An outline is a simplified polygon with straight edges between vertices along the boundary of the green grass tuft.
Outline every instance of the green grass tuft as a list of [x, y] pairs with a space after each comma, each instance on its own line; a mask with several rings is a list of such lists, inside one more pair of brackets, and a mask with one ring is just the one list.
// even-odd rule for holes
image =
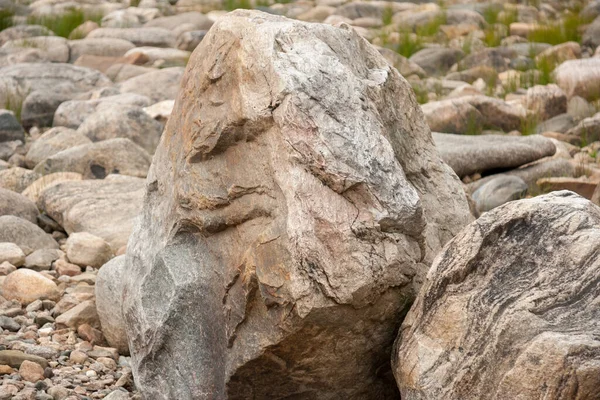
[[560, 22], [546, 25], [540, 25], [528, 35], [528, 40], [533, 42], [546, 43], [553, 45], [557, 45], [563, 43], [571, 41], [580, 42], [582, 37], [580, 26], [584, 25], [587, 22], [576, 13], [569, 12], [560, 19]]
[[397, 47], [396, 50], [399, 54], [407, 58], [408, 58], [423, 48], [422, 39], [418, 36], [414, 37], [410, 32], [401, 32], [400, 42]]
[[30, 15], [27, 19], [27, 23], [30, 24], [41, 25], [46, 27], [52, 31], [58, 36], [68, 38], [69, 34], [76, 28], [83, 23], [87, 21], [93, 21], [97, 23], [101, 23], [102, 15], [85, 14], [82, 10], [72, 9], [63, 14], [38, 16]]
[[386, 25], [390, 25], [392, 22], [393, 14], [394, 14], [392, 6], [390, 5], [391, 6], [386, 6], [383, 12], [382, 18], [382, 22], [384, 26]]
[[423, 25], [417, 27], [415, 31], [416, 34], [421, 37], [424, 36], [433, 36], [437, 34], [440, 30], [440, 26], [447, 24], [447, 15], [445, 11], [442, 11], [436, 15], [432, 20]]
[[0, 31], [4, 30], [13, 26], [13, 22], [14, 12], [12, 9], [1, 9], [0, 12]]
[[228, 11], [232, 11], [236, 9], [252, 9], [252, 5], [250, 1], [251, 0], [225, 0], [224, 3], [224, 8]]
[[532, 114], [527, 116], [521, 121], [521, 125], [520, 130], [521, 134], [525, 136], [531, 135], [537, 133], [537, 127], [539, 123], [539, 119], [537, 115]]
[[9, 93], [5, 95], [4, 104], [0, 104], [0, 108], [12, 111], [19, 122], [21, 122], [21, 117], [24, 99], [26, 98], [24, 96], [13, 95]]

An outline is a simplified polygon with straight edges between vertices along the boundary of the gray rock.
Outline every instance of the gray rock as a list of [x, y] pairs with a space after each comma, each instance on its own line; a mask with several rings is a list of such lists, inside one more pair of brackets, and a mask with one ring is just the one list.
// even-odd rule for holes
[[36, 205], [23, 195], [4, 188], [0, 188], [0, 216], [5, 215], [11, 215], [19, 217], [35, 223], [37, 216], [39, 213]]
[[24, 267], [37, 271], [50, 270], [52, 263], [65, 254], [61, 250], [53, 249], [40, 249], [34, 251], [26, 257]]
[[136, 46], [172, 47], [176, 47], [176, 37], [173, 32], [166, 29], [153, 27], [151, 28], [101, 28], [94, 30], [88, 35], [86, 39], [109, 38], [123, 39], [132, 43]]
[[65, 63], [69, 61], [69, 55], [70, 49], [66, 39], [61, 37], [51, 36], [39, 36], [35, 37], [31, 37], [6, 41], [2, 46], [3, 49], [23, 49], [32, 48], [40, 52], [42, 57], [50, 62], [61, 63]]
[[114, 105], [110, 107], [105, 106], [89, 116], [79, 127], [77, 132], [95, 142], [103, 141], [108, 139], [121, 138], [127, 138], [141, 147], [150, 154], [153, 154], [159, 141], [163, 128], [162, 124], [153, 119], [140, 107], [121, 105]]
[[[299, 22], [255, 11], [237, 10], [219, 19], [191, 57], [173, 114], [153, 160], [142, 215], [128, 245], [123, 307], [136, 385], [143, 397], [155, 399], [244, 398], [251, 394], [257, 398], [338, 398], [377, 399], [398, 397], [387, 368], [393, 332], [436, 251], [471, 218], [462, 185], [438, 156], [410, 86], [386, 60], [351, 28]], [[343, 335], [344, 346], [335, 345]]]
[[556, 84], [564, 90], [568, 97], [579, 96], [591, 101], [596, 100], [600, 93], [600, 58], [587, 58], [589, 59], [571, 60], [565, 61], [556, 68], [553, 72]]
[[38, 201], [39, 206], [51, 217], [62, 225], [67, 233], [80, 232], [88, 232], [107, 241], [115, 252], [127, 243], [135, 217], [140, 213], [145, 184], [143, 179], [118, 175], [110, 175], [103, 180], [90, 180], [62, 182], [47, 188], [42, 192]]
[[13, 267], [18, 267], [22, 266], [25, 262], [25, 255], [19, 246], [13, 243], [5, 242], [0, 242], [0, 264], [6, 262], [10, 263]]
[[16, 152], [19, 147], [23, 144], [23, 142], [19, 140], [15, 141], [3, 142], [0, 142], [0, 160], [7, 160], [11, 158]]
[[0, 328], [4, 329], [11, 332], [18, 332], [21, 328], [20, 324], [18, 323], [12, 318], [5, 316], [0, 316]]
[[508, 64], [503, 54], [497, 49], [486, 49], [476, 53], [470, 54], [460, 61], [458, 66], [459, 70], [464, 70], [480, 66], [485, 66], [493, 68], [498, 72], [503, 72], [507, 70]]
[[24, 219], [10, 215], [0, 216], [0, 242], [11, 242], [16, 244], [23, 250], [25, 254], [29, 254], [38, 249], [58, 249], [58, 243], [48, 234], [36, 225]]
[[110, 174], [119, 174], [140, 177], [145, 177], [151, 162], [151, 156], [143, 149], [127, 138], [116, 138], [99, 142], [75, 146], [59, 152], [45, 159], [36, 166], [34, 171], [43, 175], [58, 172], [76, 172], [82, 174], [85, 179], [101, 179]]
[[594, 117], [586, 118], [581, 121], [574, 127], [568, 130], [565, 134], [576, 136], [581, 138], [583, 143], [588, 144], [600, 140], [600, 113], [598, 113], [593, 116]]
[[19, 193], [23, 192], [27, 187], [40, 177], [40, 175], [30, 170], [23, 168], [18, 167], [15, 167], [0, 171], [0, 187], [6, 189]]
[[464, 57], [464, 53], [460, 50], [440, 47], [441, 48], [434, 47], [432, 48], [426, 48], [419, 51], [410, 57], [409, 60], [415, 63], [425, 70], [428, 75], [438, 75], [445, 74], [450, 68], [454, 64]]
[[115, 38], [88, 38], [84, 39], [68, 41], [71, 50], [69, 62], [75, 62], [81, 55], [90, 55], [106, 57], [121, 57], [128, 51], [135, 47], [133, 43], [127, 40]]
[[582, 45], [590, 47], [594, 49], [600, 46], [600, 17], [596, 17], [594, 21], [586, 27], [585, 31], [582, 38]]
[[184, 24], [192, 24], [196, 30], [201, 30], [208, 31], [214, 22], [202, 13], [191, 11], [193, 12], [188, 12], [170, 16], [156, 18], [145, 23], [143, 27], [150, 27], [163, 28], [169, 30], [173, 30]]
[[0, 104], [6, 103], [7, 96], [18, 97], [24, 98], [22, 94], [31, 93], [35, 91], [44, 92], [59, 92], [79, 93], [91, 90], [92, 88], [111, 85], [111, 81], [105, 76], [98, 71], [82, 67], [74, 66], [69, 64], [53, 63], [45, 63], [41, 64], [31, 63], [18, 64], [0, 68]]
[[479, 212], [485, 212], [497, 207], [510, 201], [521, 199], [527, 193], [528, 185], [520, 178], [516, 176], [504, 175], [490, 180], [478, 188], [472, 195], [474, 201]]
[[0, 109], [0, 142], [16, 141], [17, 140], [24, 141], [24, 130], [12, 111], [3, 109]]
[[537, 85], [528, 89], [525, 100], [527, 109], [531, 111], [540, 121], [544, 121], [556, 116], [567, 112], [567, 98], [564, 92], [555, 84], [551, 84], [549, 85]]
[[33, 126], [44, 127], [52, 126], [53, 118], [56, 110], [61, 103], [72, 98], [73, 94], [70, 89], [58, 89], [54, 90], [36, 90], [28, 94], [22, 104], [21, 121], [24, 127], [29, 128]]
[[125, 254], [114, 258], [103, 266], [98, 273], [95, 287], [96, 305], [104, 336], [110, 346], [116, 348], [120, 354], [129, 355], [129, 350], [125, 322], [121, 307], [122, 305], [123, 281], [124, 268], [126, 263]]
[[65, 244], [65, 249], [69, 262], [84, 267], [90, 266], [94, 268], [100, 268], [113, 257], [113, 252], [109, 244], [101, 238], [86, 232], [75, 232], [69, 236]]
[[32, 355], [29, 355], [17, 350], [0, 350], [0, 364], [4, 365], [8, 365], [14, 368], [19, 368], [24, 360], [35, 362], [39, 364], [43, 367], [48, 367], [48, 362], [44, 358]]
[[600, 378], [600, 342], [598, 338], [600, 305], [597, 301], [600, 289], [595, 283], [600, 279], [599, 242], [600, 209], [572, 192], [560, 191], [544, 196], [509, 203], [483, 215], [454, 238], [436, 260], [428, 275], [428, 279], [403, 323], [394, 351], [392, 363], [403, 400], [446, 399], [533, 399], [541, 396], [551, 399], [596, 397]]
[[576, 125], [574, 118], [570, 114], [564, 113], [551, 118], [538, 124], [536, 128], [536, 133], [553, 132], [565, 133]]
[[90, 139], [82, 135], [71, 129], [63, 127], [56, 127], [48, 130], [40, 137], [31, 144], [30, 148], [25, 157], [26, 164], [29, 168], [33, 168], [45, 159], [54, 155], [66, 149], [80, 145], [91, 143]]
[[433, 133], [433, 137], [441, 156], [460, 177], [477, 173], [500, 169], [515, 168], [555, 153], [556, 148], [552, 141], [544, 137], [535, 135], [521, 137], [517, 136], [489, 135], [474, 136], [466, 135], [458, 135], [439, 133]]
[[198, 30], [196, 31], [190, 31], [184, 32], [178, 36], [177, 41], [177, 48], [181, 50], [194, 51], [195, 49], [204, 38], [207, 32], [208, 31], [202, 30]]
[[146, 107], [152, 104], [151, 100], [147, 97], [133, 93], [125, 93], [111, 96], [101, 97], [96, 99], [84, 100], [71, 100], [63, 102], [57, 109], [54, 116], [53, 126], [63, 126], [76, 129], [91, 115], [98, 110], [105, 108], [128, 106]]
[[525, 110], [507, 103], [502, 100], [481, 95], [472, 95], [426, 103], [421, 107], [432, 131], [440, 131], [444, 133], [471, 134], [483, 128], [500, 129], [507, 132], [521, 128], [522, 121], [525, 116]]
[[567, 113], [572, 117], [577, 120], [593, 116], [596, 112], [596, 108], [586, 100], [583, 97], [575, 96], [568, 100]]
[[104, 399], [105, 400], [127, 400], [130, 398], [129, 397], [128, 393], [122, 390], [115, 390], [107, 395]]
[[106, 74], [112, 81], [117, 82], [122, 82], [135, 77], [151, 72], [155, 72], [156, 69], [148, 67], [141, 66], [128, 64], [122, 64], [118, 63], [113, 65], [106, 70]]
[[176, 98], [183, 75], [184, 68], [180, 67], [171, 67], [143, 74], [126, 80], [119, 83], [118, 88], [123, 93], [136, 93], [150, 98], [153, 103], [165, 100], [172, 100]]
[[491, 180], [501, 176], [515, 176], [521, 178], [528, 186], [530, 192], [534, 193], [539, 190], [536, 183], [540, 178], [557, 177], [574, 177], [576, 174], [576, 168], [569, 160], [563, 159], [551, 159], [549, 160], [541, 160], [535, 163], [508, 171], [502, 174], [496, 174], [485, 177], [472, 183], [468, 184], [469, 190], [472, 193]]
[[18, 25], [2, 30], [0, 33], [0, 45], [12, 40], [22, 39], [34, 37], [45, 36], [53, 36], [56, 34], [44, 26], [38, 25]]

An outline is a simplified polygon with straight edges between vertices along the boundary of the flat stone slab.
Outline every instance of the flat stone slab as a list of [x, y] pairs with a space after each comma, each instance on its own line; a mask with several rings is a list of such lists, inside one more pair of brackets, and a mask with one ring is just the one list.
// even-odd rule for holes
[[438, 133], [433, 132], [433, 139], [443, 159], [454, 171], [460, 177], [476, 173], [480, 173], [492, 170], [499, 170], [515, 168], [548, 156], [552, 156], [556, 152], [556, 148], [552, 141], [544, 137], [536, 135], [522, 137], [503, 135], [491, 135], [473, 136]]

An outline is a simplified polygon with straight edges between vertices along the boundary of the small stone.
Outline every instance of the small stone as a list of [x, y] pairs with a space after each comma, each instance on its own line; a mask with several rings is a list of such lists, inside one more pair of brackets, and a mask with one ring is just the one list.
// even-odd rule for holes
[[97, 372], [93, 370], [89, 370], [85, 372], [86, 376], [91, 377], [89, 378], [95, 377], [97, 376]]
[[81, 274], [81, 268], [77, 265], [73, 264], [59, 258], [54, 264], [54, 268], [59, 276], [75, 276]]
[[46, 367], [48, 364], [44, 358], [32, 355], [26, 354], [24, 352], [16, 350], [0, 350], [0, 364], [4, 365], [8, 365], [14, 368], [20, 368], [21, 364], [25, 361], [31, 361], [39, 364], [43, 367]]
[[88, 324], [92, 326], [99, 326], [99, 321], [94, 301], [89, 300], [88, 301], [84, 301], [56, 318], [57, 325], [69, 327], [74, 329], [83, 324]]
[[0, 327], [7, 330], [12, 332], [16, 332], [20, 330], [21, 328], [20, 324], [18, 323], [12, 318], [5, 316], [0, 316]]
[[19, 369], [19, 373], [24, 380], [34, 383], [44, 379], [44, 368], [38, 364], [34, 362], [25, 360], [22, 363]]
[[66, 248], [67, 256], [70, 262], [82, 266], [91, 266], [96, 268], [100, 268], [104, 264], [113, 256], [111, 246], [101, 238], [86, 232], [77, 232], [79, 233], [74, 233], [67, 239]]
[[58, 386], [54, 386], [50, 388], [47, 391], [48, 394], [51, 395], [54, 400], [63, 400], [67, 398], [69, 394], [69, 390], [64, 387]]
[[69, 357], [70, 361], [71, 361], [76, 364], [83, 364], [88, 358], [88, 357], [84, 352], [77, 350], [73, 350], [75, 351], [72, 351]]
[[115, 370], [117, 367], [117, 363], [112, 358], [104, 357], [98, 357], [97, 360], [97, 362], [102, 364], [105, 367], [110, 370]]
[[7, 261], [3, 261], [5, 262], [0, 263], [0, 276], [4, 276], [8, 275], [16, 270], [17, 268], [13, 265]]
[[26, 260], [25, 255], [21, 248], [17, 244], [6, 242], [2, 242], [4, 243], [0, 243], [0, 263], [7, 262], [11, 264], [16, 267], [22, 266]]
[[9, 375], [15, 372], [15, 370], [11, 367], [7, 365], [0, 365], [0, 375]]
[[103, 399], [106, 400], [128, 400], [129, 396], [127, 392], [121, 390], [117, 390], [112, 392]]
[[88, 353], [89, 356], [96, 359], [102, 357], [108, 357], [118, 361], [119, 357], [119, 354], [117, 350], [118, 349], [108, 347], [94, 346], [92, 351]]
[[60, 297], [60, 293], [56, 284], [51, 280], [45, 277], [38, 272], [26, 269], [19, 269], [8, 275], [5, 280], [2, 288], [4, 296], [9, 300], [17, 300], [24, 304], [28, 304], [39, 299], [47, 299], [56, 300]]
[[56, 249], [39, 249], [28, 255], [25, 260], [25, 267], [37, 271], [50, 270], [53, 262], [57, 260], [65, 254], [61, 251]]
[[88, 324], [82, 324], [77, 328], [77, 332], [80, 337], [85, 340], [89, 342], [93, 345], [99, 343], [103, 343], [104, 339], [102, 332], [94, 328]]

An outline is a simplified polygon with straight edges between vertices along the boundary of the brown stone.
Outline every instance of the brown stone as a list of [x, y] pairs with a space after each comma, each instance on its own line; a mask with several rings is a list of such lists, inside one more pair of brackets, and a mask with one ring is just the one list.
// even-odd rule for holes
[[85, 340], [89, 342], [93, 345], [98, 344], [103, 344], [104, 338], [102, 332], [92, 327], [88, 324], [82, 324], [77, 328], [77, 332], [80, 337]]
[[574, 192], [587, 199], [592, 199], [594, 193], [598, 185], [598, 181], [593, 181], [584, 176], [584, 177], [575, 178], [565, 177], [556, 177], [542, 178], [537, 181], [537, 186], [544, 192], [564, 190], [569, 190]]
[[44, 368], [37, 363], [28, 360], [24, 360], [21, 365], [19, 369], [19, 373], [24, 380], [34, 383], [44, 379]]

